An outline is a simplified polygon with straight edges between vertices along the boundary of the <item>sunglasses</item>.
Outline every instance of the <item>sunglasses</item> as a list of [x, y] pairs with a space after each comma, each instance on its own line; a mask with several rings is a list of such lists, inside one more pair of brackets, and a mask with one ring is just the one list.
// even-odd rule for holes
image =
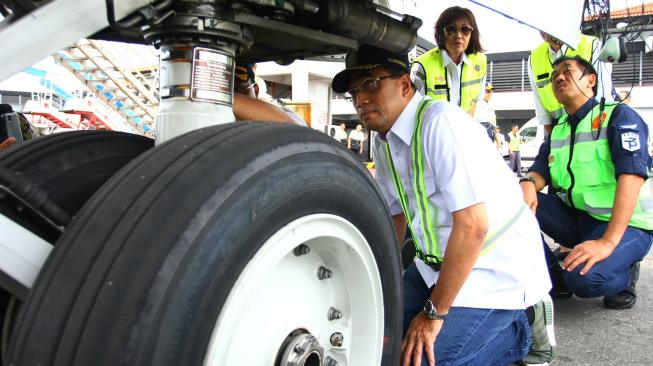
[[456, 36], [459, 32], [464, 36], [468, 36], [473, 32], [474, 28], [468, 25], [464, 25], [459, 28], [455, 25], [450, 25], [443, 28], [445, 33], [448, 37], [452, 37]]
[[375, 90], [378, 86], [378, 82], [381, 80], [393, 77], [396, 75], [386, 75], [386, 76], [364, 79], [359, 85], [359, 86], [348, 90], [345, 94], [345, 98], [349, 100], [354, 100], [360, 92], [366, 93]]

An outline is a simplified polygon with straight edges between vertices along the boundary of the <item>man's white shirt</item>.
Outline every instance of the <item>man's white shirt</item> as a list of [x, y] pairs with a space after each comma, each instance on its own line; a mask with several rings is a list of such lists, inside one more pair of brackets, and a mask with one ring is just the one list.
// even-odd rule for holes
[[356, 140], [361, 142], [365, 140], [365, 136], [363, 132], [354, 129], [350, 132], [349, 136], [352, 140]]
[[486, 122], [491, 124], [496, 127], [496, 114], [494, 109], [490, 102], [485, 101], [483, 98], [477, 101], [475, 110], [474, 117], [478, 122]]
[[[430, 205], [438, 208], [436, 227], [439, 245], [444, 253], [453, 223], [452, 213], [479, 203], [485, 203], [488, 214], [489, 233], [493, 233], [518, 213], [524, 206], [521, 190], [515, 178], [488, 138], [485, 129], [460, 108], [448, 102], [435, 102], [424, 112], [422, 143], [425, 166], [425, 183]], [[534, 216], [529, 210], [524, 208], [518, 220], [496, 243], [494, 247], [478, 259], [471, 273], [452, 306], [504, 309], [522, 309], [541, 300], [551, 287], [538, 225]], [[422, 96], [417, 92], [385, 137], [377, 136], [374, 142], [377, 169], [376, 176], [383, 195], [393, 215], [403, 213], [389, 166], [384, 144], [388, 142], [394, 164], [409, 200], [409, 211], [414, 212], [415, 203], [412, 179], [414, 175], [411, 162], [410, 145], [416, 122], [416, 113]], [[435, 283], [439, 274], [416, 257], [416, 266], [429, 288]], [[417, 215], [410, 214], [414, 217], [412, 226], [418, 239], [423, 242]]]
[[335, 139], [339, 141], [345, 140], [347, 139], [347, 135], [346, 131], [339, 128], [338, 127], [335, 131], [334, 138]]

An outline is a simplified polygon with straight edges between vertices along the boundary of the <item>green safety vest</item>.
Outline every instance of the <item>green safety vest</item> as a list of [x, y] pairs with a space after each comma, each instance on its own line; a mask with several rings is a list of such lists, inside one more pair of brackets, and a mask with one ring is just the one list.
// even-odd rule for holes
[[[551, 60], [549, 54], [549, 44], [545, 42], [531, 51], [530, 60], [531, 68], [535, 81], [539, 98], [547, 112], [556, 120], [560, 118], [565, 112], [564, 106], [558, 102], [553, 93], [551, 82], [551, 76], [554, 69], [552, 65], [555, 60]], [[594, 43], [598, 38], [581, 34], [580, 40], [576, 50], [566, 49], [564, 56], [569, 57], [579, 56], [591, 63]]]
[[[607, 137], [607, 127], [616, 104], [607, 104], [603, 113], [603, 117], [599, 119], [600, 105], [596, 106], [579, 122], [572, 139], [572, 130], [567, 114], [563, 115], [559, 122], [552, 130], [550, 143], [549, 168], [553, 187], [561, 189], [558, 196], [569, 206], [586, 212], [598, 220], [607, 221], [611, 218], [617, 184], [614, 166]], [[653, 229], [653, 186], [650, 178], [646, 180], [640, 191], [637, 205], [628, 225], [648, 230]]]
[[[424, 69], [425, 75], [421, 75], [425, 82], [425, 86], [426, 94], [435, 100], [450, 100], [450, 95], [447, 77], [447, 71], [443, 64], [443, 57], [440, 49], [436, 47], [418, 57], [415, 62], [420, 63]], [[467, 59], [471, 63], [471, 67], [466, 67], [465, 63], [462, 63], [461, 70], [460, 93], [460, 107], [468, 113], [475, 104], [477, 99], [480, 94], [482, 82], [486, 74], [487, 66], [487, 59], [485, 54], [479, 52], [472, 54], [466, 55]]]
[[[427, 97], [420, 102], [416, 117], [416, 124], [411, 141], [411, 159], [413, 174], [413, 189], [415, 193], [415, 206], [412, 212], [409, 208], [409, 199], [404, 189], [392, 159], [389, 144], [385, 143], [386, 153], [395, 186], [399, 197], [403, 212], [406, 218], [412, 234], [417, 256], [432, 267], [439, 269], [443, 261], [444, 253], [438, 243], [437, 226], [438, 214], [436, 206], [430, 204], [426, 188], [424, 171], [426, 166], [423, 154], [422, 143], [423, 117], [425, 110], [435, 101]], [[521, 205], [521, 207], [513, 217], [486, 237], [480, 256], [484, 255], [497, 244], [497, 240], [517, 221], [522, 213], [526, 211], [526, 205]], [[412, 223], [416, 213], [419, 221], [419, 227], [424, 242], [419, 241]]]

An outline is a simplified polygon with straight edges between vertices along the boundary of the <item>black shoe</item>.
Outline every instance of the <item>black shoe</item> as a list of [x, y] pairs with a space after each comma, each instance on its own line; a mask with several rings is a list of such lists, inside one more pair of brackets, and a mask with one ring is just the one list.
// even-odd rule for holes
[[631, 283], [629, 288], [615, 295], [609, 296], [605, 296], [603, 300], [604, 306], [610, 309], [619, 310], [630, 309], [635, 305], [637, 298], [635, 287], [639, 276], [640, 261], [632, 265], [630, 272], [631, 278]]

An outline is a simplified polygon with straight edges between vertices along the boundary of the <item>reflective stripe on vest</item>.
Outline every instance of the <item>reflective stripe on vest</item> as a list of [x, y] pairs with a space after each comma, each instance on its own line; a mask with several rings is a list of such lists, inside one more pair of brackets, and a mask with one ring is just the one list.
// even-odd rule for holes
[[[487, 68], [487, 59], [485, 55], [479, 52], [477, 53], [466, 55], [470, 65], [463, 63], [461, 68], [460, 95], [460, 105], [465, 111], [469, 112], [474, 105], [481, 91], [481, 85], [486, 74]], [[435, 100], [450, 100], [449, 87], [447, 77], [447, 71], [444, 66], [442, 54], [440, 49], [436, 47], [420, 56], [414, 61], [421, 64], [424, 69], [425, 75], [424, 77], [426, 94]]]
[[[416, 117], [416, 124], [411, 141], [411, 162], [413, 170], [413, 188], [415, 193], [416, 211], [422, 236], [426, 243], [419, 241], [413, 226], [414, 215], [411, 215], [408, 197], [393, 162], [389, 145], [385, 144], [387, 158], [403, 212], [406, 218], [412, 234], [417, 256], [426, 263], [438, 270], [441, 265], [445, 254], [440, 252], [437, 233], [437, 207], [430, 204], [424, 177], [425, 162], [422, 147], [423, 113], [435, 101], [426, 97], [419, 105]], [[508, 231], [511, 226], [516, 222], [523, 213], [527, 211], [525, 205], [521, 205], [517, 213], [497, 229], [486, 237], [479, 256], [484, 255], [497, 244], [499, 238]]]
[[[555, 60], [550, 60], [549, 51], [549, 44], [545, 42], [531, 51], [530, 60], [531, 68], [535, 81], [539, 98], [544, 108], [550, 113], [552, 118], [559, 119], [565, 112], [564, 107], [555, 98], [551, 84], [551, 76], [554, 69], [552, 65]], [[594, 42], [598, 40], [594, 37], [585, 35], [581, 35], [580, 41], [575, 51], [567, 47], [564, 56], [570, 57], [579, 56], [591, 63]]]
[[[596, 105], [577, 125], [572, 144], [571, 134], [572, 130], [567, 114], [563, 116], [553, 130], [551, 135], [549, 163], [552, 186], [562, 190], [558, 195], [567, 205], [586, 212], [598, 220], [607, 221], [611, 218], [617, 184], [607, 133], [608, 124], [616, 104], [606, 104], [603, 116], [599, 116], [600, 106]], [[648, 230], [653, 229], [653, 183], [649, 177], [640, 190], [637, 204], [628, 225]]]

